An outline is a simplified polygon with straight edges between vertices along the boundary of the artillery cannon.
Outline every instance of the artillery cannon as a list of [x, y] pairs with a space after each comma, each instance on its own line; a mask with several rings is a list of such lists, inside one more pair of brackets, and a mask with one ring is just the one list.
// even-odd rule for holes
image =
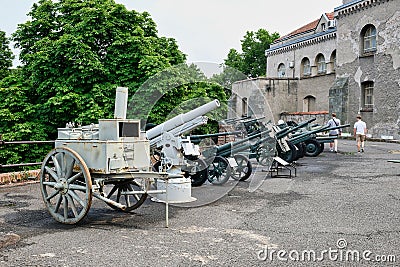
[[[53, 218], [59, 222], [66, 224], [74, 224], [80, 222], [88, 212], [94, 197], [103, 201], [116, 210], [127, 212], [131, 211], [141, 206], [149, 194], [159, 201], [166, 203], [166, 223], [168, 227], [168, 202], [192, 202], [190, 182], [181, 175], [162, 172], [153, 172], [150, 162], [150, 145], [144, 133], [140, 131], [140, 120], [126, 120], [126, 111], [128, 95], [127, 88], [118, 87], [116, 93], [114, 119], [102, 119], [96, 124], [74, 128], [59, 128], [55, 148], [49, 152], [43, 161], [40, 174], [40, 187], [42, 196], [47, 209]], [[151, 189], [152, 184], [155, 189]]]
[[299, 139], [298, 143], [294, 144], [288, 140], [292, 137], [293, 133], [300, 129], [308, 126], [312, 122], [316, 120], [316, 118], [308, 120], [291, 127], [286, 124], [276, 125], [272, 127], [275, 134], [276, 146], [278, 156], [290, 163], [296, 160], [304, 155], [305, 146], [303, 144]]
[[[217, 146], [204, 151], [202, 153], [206, 160], [206, 161], [210, 162], [209, 167], [209, 179], [212, 184], [223, 184], [231, 177], [237, 180], [244, 181], [248, 179], [252, 172], [252, 165], [248, 158], [251, 156], [255, 157], [262, 151], [261, 148], [263, 143], [272, 137], [269, 136], [270, 129], [263, 132], [249, 136], [241, 140], [227, 143], [223, 145]], [[256, 142], [251, 145], [250, 140], [261, 138]], [[249, 157], [245, 156], [247, 150]], [[267, 154], [263, 154], [264, 157]]]
[[167, 172], [173, 174], [179, 174], [183, 172], [185, 177], [190, 178], [192, 186], [198, 186], [204, 183], [208, 179], [207, 164], [200, 156], [199, 146], [191, 142], [190, 137], [182, 137], [181, 135], [207, 122], [207, 117], [203, 115], [221, 106], [218, 100], [214, 100], [186, 113], [179, 115], [147, 131], [146, 135], [154, 149], [153, 153], [156, 153], [159, 157], [153, 166], [155, 171]]
[[[312, 139], [311, 137], [310, 139], [305, 141], [306, 147], [306, 156], [315, 157], [319, 155], [324, 149], [324, 144], [332, 142], [339, 137], [335, 136], [322, 136], [314, 135]], [[315, 133], [319, 133], [323, 132], [328, 131], [345, 128], [350, 126], [350, 124], [346, 124], [344, 125], [336, 126], [329, 128], [327, 126], [323, 126], [319, 128], [318, 129]]]

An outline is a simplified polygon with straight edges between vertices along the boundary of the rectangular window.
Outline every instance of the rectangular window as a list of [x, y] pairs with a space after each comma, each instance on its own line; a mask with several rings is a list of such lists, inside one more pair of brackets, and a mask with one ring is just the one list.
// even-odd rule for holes
[[374, 104], [373, 101], [373, 93], [374, 83], [372, 82], [367, 82], [363, 83], [363, 105], [364, 109], [372, 109]]

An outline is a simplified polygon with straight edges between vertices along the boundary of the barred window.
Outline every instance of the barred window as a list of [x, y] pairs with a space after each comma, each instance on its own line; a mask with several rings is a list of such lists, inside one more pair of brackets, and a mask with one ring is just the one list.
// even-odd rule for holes
[[363, 93], [363, 108], [366, 109], [372, 109], [374, 104], [373, 94], [374, 84], [372, 81], [369, 81], [362, 83]]

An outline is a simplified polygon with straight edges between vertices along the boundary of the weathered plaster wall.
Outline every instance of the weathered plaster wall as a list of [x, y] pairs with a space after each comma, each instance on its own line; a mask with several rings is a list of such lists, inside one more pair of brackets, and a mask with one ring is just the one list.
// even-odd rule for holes
[[[357, 10], [348, 15], [340, 15], [337, 19], [337, 34], [338, 38], [337, 47], [337, 75], [339, 78], [344, 77], [348, 77], [348, 104], [346, 114], [345, 112], [346, 121], [353, 123], [357, 114], [361, 114], [366, 122], [370, 133], [373, 137], [392, 136], [397, 139], [400, 138], [400, 106], [399, 102], [400, 88], [400, 37], [399, 29], [400, 27], [400, 8], [398, 0], [390, 0], [388, 1], [379, 1], [374, 4]], [[377, 30], [377, 52], [368, 56], [364, 56], [360, 53], [361, 45], [361, 39], [360, 34], [363, 27], [368, 24], [373, 24]], [[370, 81], [374, 82], [374, 105], [373, 110], [368, 111], [362, 110], [362, 83], [366, 81]]]

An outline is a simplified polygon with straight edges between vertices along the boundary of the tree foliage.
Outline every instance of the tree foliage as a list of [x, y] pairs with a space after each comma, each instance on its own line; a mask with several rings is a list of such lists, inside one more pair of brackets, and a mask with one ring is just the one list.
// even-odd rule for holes
[[91, 123], [99, 118], [107, 118], [112, 116], [115, 91], [115, 86], [123, 86], [128, 87], [132, 93], [146, 80], [155, 73], [169, 66], [184, 62], [185, 56], [179, 49], [174, 39], [157, 36], [156, 25], [147, 12], [140, 13], [133, 10], [129, 11], [123, 5], [117, 4], [112, 0], [63, 0], [57, 1], [41, 0], [34, 6], [29, 14], [32, 20], [20, 25], [13, 36], [17, 47], [21, 49], [20, 59], [24, 65], [22, 73], [22, 77], [28, 82], [31, 96], [30, 100], [35, 109], [34, 118], [45, 122], [50, 136], [54, 137], [56, 128], [64, 125], [69, 121], [77, 121], [83, 124]]
[[12, 66], [12, 61], [14, 58], [14, 56], [9, 46], [9, 40], [6, 36], [6, 33], [0, 30], [0, 80], [4, 78], [9, 74], [9, 70]]
[[269, 48], [271, 43], [278, 38], [279, 38], [279, 34], [277, 33], [270, 34], [267, 30], [263, 29], [259, 29], [257, 32], [247, 31], [244, 37], [241, 41], [242, 54], [235, 49], [231, 49], [228, 54], [226, 59], [224, 61], [225, 65], [238, 70], [246, 75], [251, 78], [262, 76], [266, 76], [266, 65], [265, 50]]
[[[40, 0], [33, 5], [29, 14], [31, 20], [19, 25], [12, 38], [20, 52], [21, 66], [0, 82], [0, 132], [5, 140], [55, 140], [58, 127], [64, 127], [67, 122], [72, 121], [85, 125], [95, 122], [101, 118], [112, 118], [114, 109], [115, 89], [118, 86], [128, 87], [132, 98], [130, 115], [140, 115], [151, 106], [148, 116], [149, 122], [162, 123], [174, 109], [179, 111], [179, 104], [191, 98], [218, 99], [222, 101], [228, 98], [221, 85], [209, 81], [196, 66], [184, 64], [186, 57], [179, 49], [175, 39], [158, 36], [156, 25], [147, 12], [130, 11], [113, 0]], [[13, 148], [0, 149], [0, 164], [41, 161], [48, 147], [29, 147], [24, 145]], [[154, 105], [148, 104], [155, 92], [162, 94]]]

